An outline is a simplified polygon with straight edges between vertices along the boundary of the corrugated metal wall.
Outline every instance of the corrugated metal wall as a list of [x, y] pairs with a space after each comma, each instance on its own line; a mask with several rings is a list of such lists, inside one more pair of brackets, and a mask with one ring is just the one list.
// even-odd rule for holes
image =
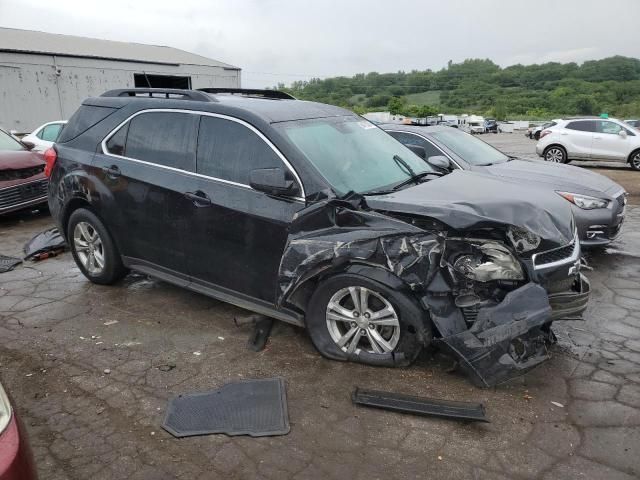
[[211, 87], [232, 87], [239, 88], [241, 84], [240, 71], [216, 67], [192, 65], [164, 65], [84, 58], [60, 57], [45, 55], [0, 52], [0, 127], [9, 130], [13, 129], [19, 132], [29, 132], [41, 124], [49, 121], [69, 118], [86, 97], [99, 95], [108, 89], [134, 87], [134, 73], [190, 76], [192, 88]]

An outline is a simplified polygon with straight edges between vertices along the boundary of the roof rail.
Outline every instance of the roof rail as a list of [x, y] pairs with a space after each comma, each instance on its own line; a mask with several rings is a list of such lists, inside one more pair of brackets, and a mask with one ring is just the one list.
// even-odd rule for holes
[[202, 92], [193, 90], [175, 89], [153, 88], [133, 88], [129, 89], [118, 89], [110, 90], [102, 94], [101, 97], [128, 97], [151, 98], [159, 98], [185, 100], [209, 102], [217, 102], [214, 98]]
[[211, 88], [201, 88], [197, 90], [211, 94], [221, 93], [245, 95], [251, 95], [260, 96], [273, 99], [289, 99], [296, 100], [295, 97], [285, 92], [277, 90], [259, 89], [226, 88], [220, 87]]

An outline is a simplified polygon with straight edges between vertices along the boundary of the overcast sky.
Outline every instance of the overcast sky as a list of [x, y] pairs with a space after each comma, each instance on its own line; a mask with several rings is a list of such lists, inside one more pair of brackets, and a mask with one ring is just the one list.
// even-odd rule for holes
[[540, 63], [548, 61], [577, 62], [614, 55], [639, 56], [638, 23], [640, 19], [640, 0], [358, 0], [171, 0], [103, 0], [95, 2], [88, 0], [0, 0], [0, 26], [109, 39], [174, 46], [241, 67], [244, 87], [262, 87], [304, 79], [374, 71], [383, 72], [418, 69], [441, 69], [450, 59], [456, 62], [469, 58], [489, 58], [501, 65]]

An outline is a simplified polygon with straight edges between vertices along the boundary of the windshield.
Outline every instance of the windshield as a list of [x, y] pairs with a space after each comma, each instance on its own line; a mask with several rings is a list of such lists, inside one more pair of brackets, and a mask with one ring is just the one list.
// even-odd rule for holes
[[369, 122], [357, 117], [339, 117], [287, 122], [274, 125], [286, 136], [317, 169], [340, 196], [351, 191], [362, 193], [378, 190], [383, 190], [410, 179], [412, 174], [419, 175], [426, 172], [433, 172], [426, 162], [388, 134]]
[[434, 138], [469, 164], [477, 166], [508, 162], [509, 157], [481, 140], [473, 136], [455, 129], [441, 131], [430, 133]]
[[25, 149], [23, 145], [8, 134], [1, 130], [0, 131], [0, 151], [20, 151]]

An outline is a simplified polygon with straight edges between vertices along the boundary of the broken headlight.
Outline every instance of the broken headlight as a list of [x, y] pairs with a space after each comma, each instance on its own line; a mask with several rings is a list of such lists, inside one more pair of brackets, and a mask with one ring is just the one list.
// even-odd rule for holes
[[537, 235], [525, 229], [516, 227], [510, 227], [507, 232], [507, 236], [510, 241], [517, 252], [522, 253], [537, 249], [541, 242], [541, 238]]
[[511, 253], [507, 248], [499, 243], [490, 241], [474, 245], [477, 252], [470, 254], [464, 254], [455, 259], [453, 265], [453, 269], [459, 273], [472, 280], [482, 282], [486, 282], [494, 280], [524, 280], [524, 274], [520, 263]]

